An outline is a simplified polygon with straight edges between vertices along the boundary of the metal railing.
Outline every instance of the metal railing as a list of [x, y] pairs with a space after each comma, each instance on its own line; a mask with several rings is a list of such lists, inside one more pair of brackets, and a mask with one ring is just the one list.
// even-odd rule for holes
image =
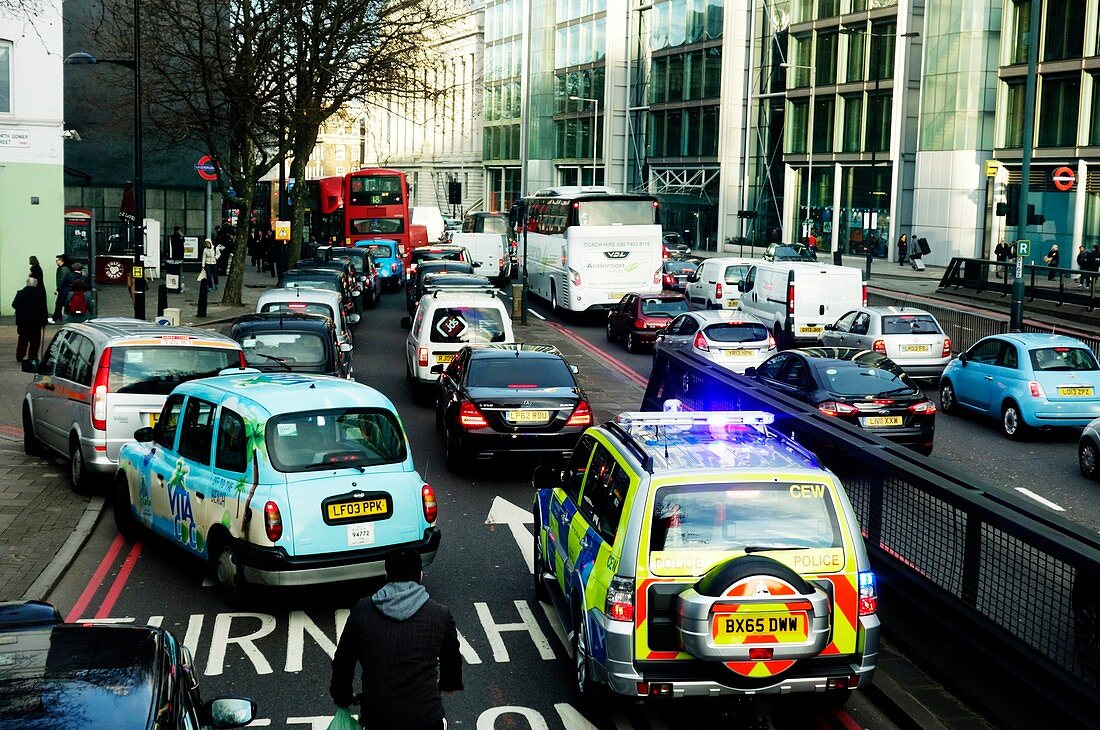
[[[1024, 264], [1025, 301], [1039, 300], [1053, 302], [1057, 306], [1068, 304], [1082, 305], [1091, 311], [1100, 306], [1100, 274], [1091, 274], [1072, 269]], [[946, 269], [940, 283], [940, 288], [972, 289], [979, 293], [986, 291], [998, 293], [1003, 297], [1011, 296], [1015, 261], [1004, 262], [954, 257]], [[1079, 289], [1077, 279], [1083, 275], [1086, 286]]]
[[908, 450], [835, 419], [690, 354], [661, 350], [657, 355], [642, 410], [659, 410], [666, 399], [676, 398], [691, 410], [765, 410], [776, 414], [776, 428], [811, 450], [842, 480], [858, 516], [886, 601], [903, 601], [927, 617], [927, 628], [921, 634], [975, 654], [1043, 689], [1053, 713], [1066, 713], [1064, 723], [1052, 717], [1052, 726], [1094, 726], [1100, 704], [1100, 540], [1057, 517], [1047, 517], [1011, 496], [992, 492]]

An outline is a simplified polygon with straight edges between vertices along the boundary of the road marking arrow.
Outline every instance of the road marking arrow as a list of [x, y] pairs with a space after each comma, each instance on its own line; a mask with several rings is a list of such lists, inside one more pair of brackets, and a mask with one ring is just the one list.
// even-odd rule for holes
[[508, 527], [517, 543], [528, 567], [529, 572], [533, 573], [534, 557], [533, 534], [524, 526], [533, 523], [533, 516], [531, 512], [522, 508], [499, 496], [495, 496], [485, 524], [490, 525], [504, 524]]

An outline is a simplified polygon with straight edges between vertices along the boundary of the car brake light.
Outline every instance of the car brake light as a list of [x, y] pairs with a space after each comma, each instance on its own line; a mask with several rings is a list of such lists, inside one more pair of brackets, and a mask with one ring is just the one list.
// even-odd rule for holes
[[858, 573], [859, 591], [859, 601], [858, 614], [861, 616], [874, 615], [877, 611], [877, 590], [875, 577], [872, 571], [862, 571]]
[[834, 401], [825, 401], [817, 405], [818, 410], [823, 414], [829, 416], [834, 416], [851, 415], [858, 412], [858, 408], [846, 403]]
[[860, 306], [867, 307], [867, 285], [865, 281], [862, 285], [862, 305]]
[[1030, 396], [1037, 398], [1046, 398], [1045, 393], [1040, 383], [1036, 381], [1030, 381], [1029, 386]]
[[708, 353], [710, 350], [709, 346], [702, 332], [700, 330], [696, 335], [693, 342], [695, 348]]
[[634, 586], [632, 578], [615, 575], [610, 582], [606, 596], [605, 614], [610, 620], [632, 622], [634, 618]]
[[749, 659], [756, 661], [763, 661], [772, 660], [774, 653], [774, 649], [769, 647], [749, 648]]
[[575, 269], [569, 268], [572, 284], [575, 286], [581, 286], [581, 278], [579, 273]]
[[640, 330], [649, 328], [648, 324], [645, 320], [641, 318], [637, 318], [634, 323], [634, 328]]
[[567, 421], [566, 426], [591, 426], [593, 423], [593, 418], [589, 404], [582, 400], [577, 405]]
[[776, 341], [774, 336], [769, 334], [768, 339], [768, 344], [767, 349], [772, 350], [776, 349]]
[[498, 265], [500, 269], [503, 269], [504, 265], [504, 258], [502, 257], [498, 259]]
[[484, 428], [489, 426], [487, 420], [473, 403], [469, 401], [463, 401], [460, 406], [459, 420], [462, 427], [466, 429]]
[[438, 515], [438, 505], [434, 489], [428, 484], [422, 485], [422, 498], [423, 512], [425, 519], [429, 524], [433, 524], [436, 520]]
[[788, 283], [787, 302], [787, 315], [794, 315], [795, 311], [795, 287], [793, 282]]
[[944, 337], [942, 350], [941, 357], [949, 357], [951, 354], [951, 339], [948, 337]]
[[279, 508], [276, 503], [272, 501], [267, 501], [264, 507], [264, 521], [265, 531], [270, 542], [277, 542], [281, 537], [283, 532], [281, 514]]
[[931, 401], [924, 401], [926, 402], [919, 403], [909, 406], [909, 411], [915, 414], [930, 415], [937, 413], [937, 406]]
[[664, 274], [663, 280], [666, 285], [675, 285], [676, 281], [675, 277], [670, 274]]
[[872, 346], [872, 350], [877, 353], [886, 354], [886, 346], [884, 340], [878, 339], [873, 342]]
[[428, 367], [428, 349], [423, 347], [418, 348], [418, 367]]
[[717, 299], [721, 299], [723, 296], [723, 286], [721, 282], [717, 282], [715, 290], [715, 295]]
[[95, 430], [105, 431], [107, 427], [106, 421], [107, 409], [106, 396], [109, 389], [109, 370], [112, 348], [105, 348], [100, 358], [97, 368], [92, 391], [92, 425]]

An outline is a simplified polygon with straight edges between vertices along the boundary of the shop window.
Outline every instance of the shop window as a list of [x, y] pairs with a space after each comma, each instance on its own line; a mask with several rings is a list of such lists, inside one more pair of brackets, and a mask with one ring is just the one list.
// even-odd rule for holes
[[1080, 75], [1075, 74], [1067, 76], [1043, 76], [1041, 80], [1041, 97], [1039, 109], [1038, 147], [1067, 147], [1074, 146], [1076, 142], [1080, 96]]
[[842, 145], [842, 152], [858, 152], [861, 148], [861, 136], [863, 117], [863, 99], [861, 93], [843, 96], [843, 107], [844, 121]]
[[1022, 139], [1024, 120], [1025, 92], [1025, 82], [1021, 80], [1007, 83], [1007, 89], [1005, 109], [1005, 119], [1004, 148], [1022, 148]]
[[1047, 3], [1044, 29], [1043, 60], [1048, 61], [1082, 57], [1084, 37], [1085, 0], [1060, 0]]
[[817, 38], [815, 72], [815, 81], [818, 86], [836, 83], [838, 33], [834, 32], [820, 32]]

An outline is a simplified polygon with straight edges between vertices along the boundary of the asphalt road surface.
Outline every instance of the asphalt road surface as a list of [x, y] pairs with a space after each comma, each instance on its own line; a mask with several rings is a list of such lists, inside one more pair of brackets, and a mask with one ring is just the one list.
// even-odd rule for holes
[[[726, 704], [672, 702], [651, 707], [608, 701], [582, 708], [574, 700], [564, 635], [550, 608], [534, 599], [530, 569], [520, 543], [530, 544], [529, 526], [521, 524], [531, 501], [530, 466], [511, 462], [482, 467], [473, 476], [455, 477], [445, 470], [432, 408], [413, 404], [406, 387], [401, 359], [405, 332], [398, 326], [404, 311], [402, 295], [390, 295], [358, 325], [355, 370], [359, 381], [380, 389], [394, 401], [408, 430], [418, 470], [439, 494], [443, 542], [436, 562], [427, 570], [426, 586], [433, 597], [451, 607], [462, 636], [465, 690], [445, 698], [451, 728], [533, 730], [611, 728], [744, 727]], [[204, 697], [245, 694], [259, 702], [257, 727], [325, 729], [334, 708], [328, 694], [330, 656], [349, 608], [378, 585], [367, 582], [257, 592], [249, 606], [234, 611], [224, 607], [209, 584], [205, 566], [158, 539], [132, 544], [119, 538], [111, 518], [104, 519], [50, 598], [67, 618], [157, 624], [171, 628], [193, 652]], [[827, 712], [786, 700], [753, 708], [779, 728], [893, 728], [897, 726], [858, 692], [843, 710]], [[485, 524], [494, 505], [503, 524]], [[586, 337], [603, 332], [591, 326], [577, 326]], [[645, 358], [627, 358], [636, 368], [645, 365]]]

